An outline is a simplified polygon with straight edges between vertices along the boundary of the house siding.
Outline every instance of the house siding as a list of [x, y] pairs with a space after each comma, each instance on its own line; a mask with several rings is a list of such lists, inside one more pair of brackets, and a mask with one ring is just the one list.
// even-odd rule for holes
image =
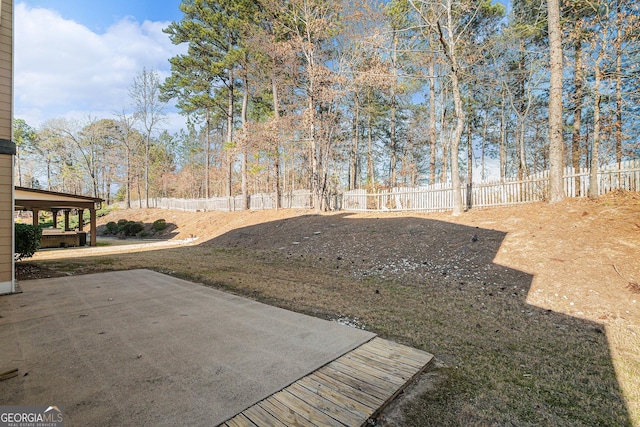
[[12, 143], [13, 91], [13, 0], [0, 0], [0, 135], [0, 294], [14, 292], [13, 241], [14, 237], [13, 216], [13, 193], [14, 189], [13, 176], [13, 167], [15, 148]]

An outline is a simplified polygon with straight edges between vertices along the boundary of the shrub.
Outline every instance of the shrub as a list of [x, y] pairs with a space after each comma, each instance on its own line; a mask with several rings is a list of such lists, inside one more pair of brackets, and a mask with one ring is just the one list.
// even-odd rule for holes
[[118, 233], [118, 226], [116, 222], [111, 221], [106, 224], [106, 234], [110, 234], [114, 235]]
[[119, 220], [118, 220], [117, 224], [120, 229], [126, 225], [129, 221], [126, 219], [121, 219]]
[[138, 233], [144, 229], [144, 227], [142, 223], [140, 223], [132, 221], [128, 221], [122, 228], [122, 230], [126, 236], [134, 236]]
[[159, 219], [155, 221], [154, 221], [152, 225], [152, 229], [157, 232], [160, 232], [164, 230], [167, 226], [165, 219]]
[[14, 255], [16, 260], [32, 257], [39, 247], [40, 247], [42, 234], [42, 229], [28, 224], [15, 223], [15, 240]]

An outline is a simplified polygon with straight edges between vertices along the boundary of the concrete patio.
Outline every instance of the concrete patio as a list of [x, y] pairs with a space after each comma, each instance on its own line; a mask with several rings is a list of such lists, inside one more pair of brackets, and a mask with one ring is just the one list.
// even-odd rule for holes
[[374, 334], [270, 306], [148, 270], [134, 270], [81, 276], [24, 281], [20, 283], [23, 293], [0, 297], [0, 372], [18, 368], [20, 375], [0, 383], [0, 400], [5, 405], [63, 405], [68, 426], [96, 425], [107, 426], [138, 425], [217, 425], [370, 340]]

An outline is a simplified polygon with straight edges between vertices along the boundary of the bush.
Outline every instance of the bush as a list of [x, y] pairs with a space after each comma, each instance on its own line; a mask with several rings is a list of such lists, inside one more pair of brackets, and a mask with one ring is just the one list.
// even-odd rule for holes
[[32, 257], [39, 247], [40, 247], [42, 234], [42, 229], [28, 224], [15, 223], [15, 244], [14, 251], [16, 260]]
[[106, 234], [109, 234], [114, 235], [118, 233], [118, 226], [115, 222], [111, 221], [106, 224]]
[[122, 230], [126, 236], [134, 236], [138, 233], [144, 229], [144, 227], [142, 223], [140, 223], [132, 221], [127, 221], [122, 228]]
[[118, 220], [117, 224], [120, 230], [121, 229], [129, 222], [132, 222], [125, 219], [121, 219], [119, 220]]
[[154, 221], [152, 225], [152, 229], [157, 232], [160, 232], [166, 229], [167, 225], [165, 219], [159, 219], [155, 221]]

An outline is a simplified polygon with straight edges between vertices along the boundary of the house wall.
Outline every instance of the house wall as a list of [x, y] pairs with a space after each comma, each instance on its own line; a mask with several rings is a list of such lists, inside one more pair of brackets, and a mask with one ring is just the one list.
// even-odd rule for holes
[[14, 189], [13, 176], [13, 164], [15, 152], [15, 146], [12, 141], [13, 91], [13, 0], [0, 0], [0, 294], [14, 292], [13, 243], [14, 236], [13, 215], [14, 208], [13, 193]]

